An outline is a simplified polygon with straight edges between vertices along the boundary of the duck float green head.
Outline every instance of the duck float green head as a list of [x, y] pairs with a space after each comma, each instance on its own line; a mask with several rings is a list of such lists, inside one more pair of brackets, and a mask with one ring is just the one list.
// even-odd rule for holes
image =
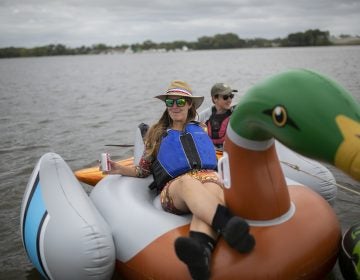
[[314, 72], [306, 70], [294, 70], [273, 77], [254, 87], [242, 98], [231, 120], [231, 129], [237, 134], [249, 140], [260, 141], [268, 140], [274, 137], [287, 146], [307, 156], [331, 163], [356, 179], [360, 181], [360, 108], [358, 103], [338, 84]]
[[[289, 71], [273, 76], [250, 89], [240, 101], [230, 120], [225, 141], [225, 150], [227, 154], [230, 169], [227, 188], [225, 190], [225, 200], [228, 205], [237, 215], [247, 218], [254, 226], [270, 224], [275, 224], [280, 220], [292, 215], [290, 209], [295, 205], [295, 214], [289, 220], [296, 221], [296, 212], [302, 211], [301, 206], [300, 196], [308, 200], [308, 194], [298, 194], [298, 188], [287, 188], [274, 148], [274, 137], [288, 147], [306, 156], [330, 163], [356, 179], [360, 181], [360, 107], [356, 100], [339, 85], [330, 79], [312, 71], [299, 69]], [[360, 257], [357, 251], [351, 248], [357, 248], [360, 244], [359, 240], [343, 250], [349, 252], [343, 260], [359, 277]], [[328, 214], [317, 209], [313, 209], [303, 225], [312, 231], [312, 219], [318, 222]], [[336, 234], [327, 240], [333, 241], [333, 254], [337, 254], [336, 249], [339, 245]], [[280, 222], [286, 232], [286, 223]], [[257, 248], [263, 245], [260, 240], [257, 244]], [[317, 207], [310, 202], [307, 207]], [[258, 232], [256, 226], [253, 231]], [[317, 236], [316, 229], [313, 236]], [[324, 223], [323, 229], [327, 227]]]

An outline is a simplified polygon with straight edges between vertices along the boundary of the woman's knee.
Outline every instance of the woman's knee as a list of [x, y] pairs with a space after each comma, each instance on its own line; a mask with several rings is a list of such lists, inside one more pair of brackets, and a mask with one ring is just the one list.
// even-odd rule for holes
[[173, 192], [174, 196], [178, 196], [182, 198], [182, 199], [186, 201], [189, 199], [195, 198], [199, 196], [203, 196], [204, 192], [207, 192], [205, 186], [199, 181], [195, 179], [188, 175], [185, 175], [175, 181], [172, 190], [172, 194]]
[[[176, 180], [176, 183], [179, 189], [181, 189], [181, 191], [187, 191], [185, 192], [191, 191], [195, 189], [195, 187], [199, 187], [200, 183], [201, 184], [198, 180], [196, 180], [187, 174], [180, 177]], [[198, 186], [196, 186], [197, 184]]]
[[209, 182], [204, 184], [207, 190], [214, 196], [218, 198], [220, 204], [224, 204], [224, 192], [222, 187], [217, 184], [212, 182]]
[[183, 175], [177, 178], [179, 179], [175, 180], [181, 185], [187, 186], [188, 185], [194, 181], [195, 181], [194, 178], [187, 174], [185, 174]]

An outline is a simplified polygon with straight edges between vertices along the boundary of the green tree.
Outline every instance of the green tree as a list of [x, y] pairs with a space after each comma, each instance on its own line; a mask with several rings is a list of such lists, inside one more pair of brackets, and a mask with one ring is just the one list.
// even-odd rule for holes
[[100, 43], [100, 44], [93, 45], [92, 48], [92, 52], [96, 54], [105, 53], [107, 53], [111, 48], [104, 44]]
[[308, 30], [304, 32], [300, 32], [294, 33], [289, 34], [286, 39], [282, 41], [282, 46], [320, 46], [331, 45], [331, 43], [329, 39], [330, 35], [328, 31], [321, 31], [318, 29], [314, 29], [316, 30]]
[[151, 41], [151, 40], [147, 40], [143, 42], [141, 49], [144, 50], [157, 49], [157, 44]]

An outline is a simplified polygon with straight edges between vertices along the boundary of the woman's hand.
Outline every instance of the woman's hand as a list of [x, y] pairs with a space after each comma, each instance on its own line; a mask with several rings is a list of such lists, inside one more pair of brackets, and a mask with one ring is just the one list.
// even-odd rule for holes
[[109, 161], [111, 169], [112, 170], [106, 171], [102, 171], [100, 165], [99, 170], [103, 172], [101, 173], [104, 175], [117, 175], [115, 174], [126, 176], [137, 177], [136, 168], [135, 166], [124, 166], [118, 163], [111, 160]]
[[123, 167], [119, 164], [111, 160], [109, 161], [111, 169], [108, 171], [103, 171], [101, 169], [101, 165], [99, 168], [100, 172], [101, 170], [103, 175], [119, 174], [123, 174], [121, 172], [122, 168]]

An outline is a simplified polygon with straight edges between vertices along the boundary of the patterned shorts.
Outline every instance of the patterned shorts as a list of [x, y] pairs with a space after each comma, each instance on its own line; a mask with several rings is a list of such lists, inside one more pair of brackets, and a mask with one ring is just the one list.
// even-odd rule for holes
[[185, 175], [189, 175], [195, 179], [199, 180], [202, 183], [212, 182], [218, 185], [222, 188], [223, 188], [223, 183], [216, 172], [213, 170], [192, 170], [168, 182], [163, 189], [160, 194], [160, 201], [163, 209], [168, 212], [178, 215], [188, 214], [187, 213], [177, 209], [174, 205], [172, 197], [170, 196], [169, 189], [171, 183], [183, 176]]

